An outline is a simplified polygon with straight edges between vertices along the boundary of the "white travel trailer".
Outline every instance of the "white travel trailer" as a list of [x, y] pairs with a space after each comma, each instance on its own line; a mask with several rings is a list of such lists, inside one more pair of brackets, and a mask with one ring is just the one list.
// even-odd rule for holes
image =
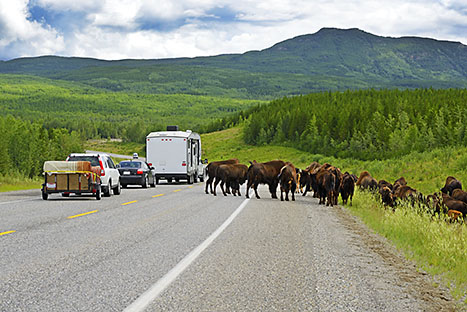
[[199, 179], [204, 182], [204, 166], [201, 157], [201, 140], [200, 135], [189, 130], [185, 131], [178, 131], [178, 126], [168, 126], [166, 131], [152, 132], [146, 136], [146, 160], [149, 165], [155, 167], [156, 173], [156, 184], [160, 179], [164, 179], [171, 183], [174, 179], [177, 183], [180, 180], [186, 180], [190, 185]]

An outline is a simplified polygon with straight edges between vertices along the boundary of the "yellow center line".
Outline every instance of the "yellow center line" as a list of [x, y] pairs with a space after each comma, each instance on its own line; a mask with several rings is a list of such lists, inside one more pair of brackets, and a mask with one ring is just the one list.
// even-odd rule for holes
[[188, 188], [193, 188], [193, 186], [189, 186]]
[[127, 202], [120, 205], [127, 205], [132, 204], [138, 202], [138, 200], [134, 200], [134, 201]]
[[151, 197], [155, 198], [160, 197], [166, 195], [164, 194], [158, 194]]
[[15, 232], [17, 231], [13, 230], [11, 231], [2, 232], [1, 231], [0, 236], [10, 234]]
[[67, 217], [69, 219], [71, 219], [79, 217], [90, 214], [98, 212], [98, 210], [93, 210], [95, 211], [92, 211], [76, 215]]
[[181, 189], [177, 189], [172, 192], [176, 192], [183, 191]]

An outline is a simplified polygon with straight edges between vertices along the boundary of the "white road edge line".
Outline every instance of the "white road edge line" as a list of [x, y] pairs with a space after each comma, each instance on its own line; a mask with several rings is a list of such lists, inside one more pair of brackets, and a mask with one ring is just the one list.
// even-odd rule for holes
[[243, 209], [247, 204], [250, 199], [245, 199], [242, 203], [222, 225], [215, 231], [202, 243], [194, 249], [173, 268], [154, 284], [123, 311], [125, 312], [141, 312], [145, 310], [147, 306], [159, 296], [178, 276], [182, 274], [185, 269], [189, 267], [210, 244], [224, 231]]
[[[19, 203], [23, 202], [32, 201], [36, 200], [36, 197], [35, 199], [30, 199], [20, 200], [10, 201], [4, 202], [0, 202], [0, 205], [11, 204], [15, 203]], [[39, 197], [37, 198], [38, 200], [39, 198]]]

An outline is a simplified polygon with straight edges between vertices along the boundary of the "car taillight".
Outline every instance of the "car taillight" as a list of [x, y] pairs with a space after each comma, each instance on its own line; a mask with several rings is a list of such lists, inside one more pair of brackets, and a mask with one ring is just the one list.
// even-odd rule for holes
[[103, 160], [99, 160], [99, 162], [101, 169], [101, 174], [99, 175], [104, 176], [105, 176], [105, 172], [104, 167], [102, 161]]
[[151, 168], [152, 164], [152, 163], [148, 163], [148, 164]]
[[137, 172], [137, 174], [143, 174], [143, 170], [142, 169], [138, 169]]
[[186, 162], [184, 160], [182, 163], [182, 166], [186, 166]]

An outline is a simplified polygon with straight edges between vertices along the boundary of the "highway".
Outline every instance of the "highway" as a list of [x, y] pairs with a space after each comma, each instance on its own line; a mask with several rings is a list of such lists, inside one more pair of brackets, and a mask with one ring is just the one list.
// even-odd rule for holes
[[342, 208], [319, 206], [314, 198], [298, 196], [296, 202], [282, 202], [270, 198], [266, 187], [260, 187], [261, 200], [219, 195], [215, 197], [204, 193], [204, 182], [190, 186], [185, 184], [162, 184], [146, 189], [135, 187], [122, 190], [122, 194], [98, 201], [92, 197], [51, 195], [47, 201], [41, 199], [40, 190], [0, 193], [0, 311], [376, 311], [453, 311], [453, 301], [443, 290], [433, 287], [431, 279], [402, 257], [380, 237], [374, 234]]

